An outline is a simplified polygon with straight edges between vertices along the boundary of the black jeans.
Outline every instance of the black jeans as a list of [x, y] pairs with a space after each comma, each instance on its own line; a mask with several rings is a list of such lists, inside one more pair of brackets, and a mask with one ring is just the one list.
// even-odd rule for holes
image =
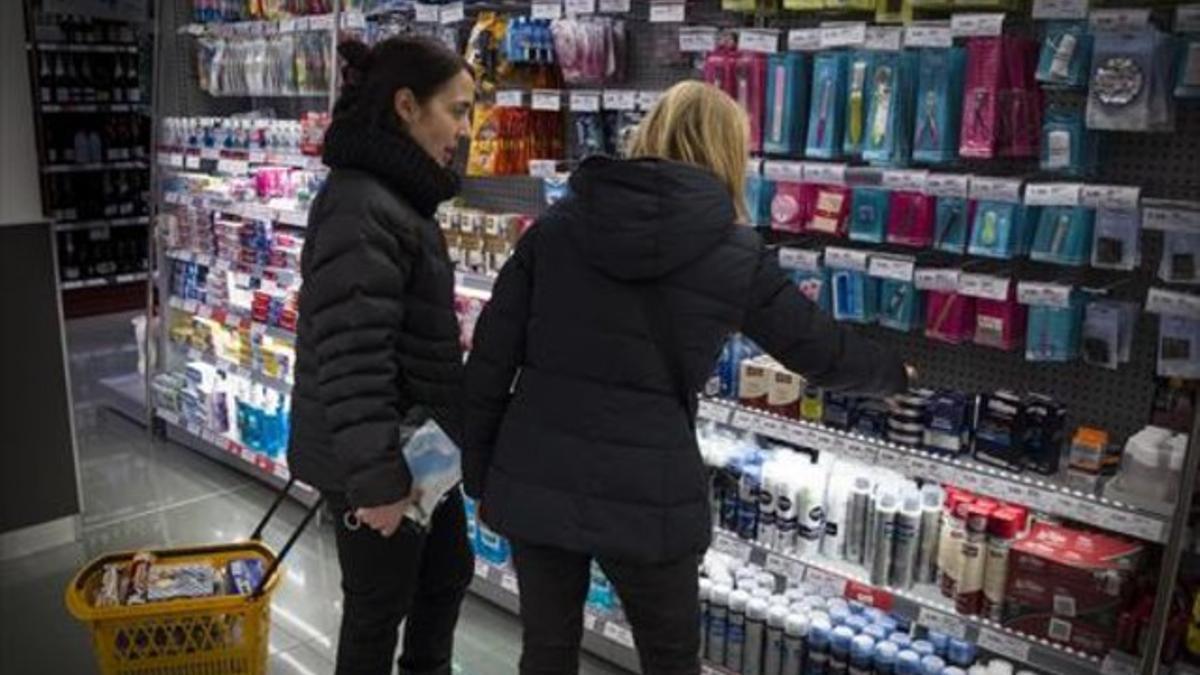
[[[700, 672], [699, 645], [698, 556], [689, 556], [674, 562], [658, 565], [646, 565], [599, 559], [599, 563], [621, 600], [631, 627], [644, 675], [696, 675]], [[521, 675], [570, 675], [578, 672], [580, 644], [583, 632], [583, 611], [589, 589], [591, 556], [554, 548], [512, 542], [513, 556], [518, 578], [524, 638], [520, 667]]]
[[402, 655], [399, 660], [400, 673], [450, 675], [453, 639], [462, 599], [473, 576], [473, 557], [466, 535], [465, 517], [461, 494], [456, 490], [436, 511], [428, 531], [420, 532], [408, 521], [389, 539], [364, 525], [355, 531], [347, 529], [342, 518], [348, 507], [342, 494], [326, 494], [336, 525], [336, 537], [344, 600], [344, 611], [340, 631], [336, 674], [341, 675], [391, 675], [400, 624], [406, 620]]

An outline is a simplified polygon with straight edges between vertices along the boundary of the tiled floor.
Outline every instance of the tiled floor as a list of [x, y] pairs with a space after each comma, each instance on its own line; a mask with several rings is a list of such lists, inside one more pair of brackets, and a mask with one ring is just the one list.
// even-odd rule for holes
[[[65, 611], [62, 593], [72, 574], [87, 561], [102, 553], [118, 550], [237, 540], [248, 535], [270, 502], [271, 490], [228, 468], [178, 446], [151, 441], [145, 430], [99, 405], [98, 379], [133, 370], [137, 356], [127, 315], [72, 321], [68, 334], [84, 499], [83, 538], [75, 544], [0, 564], [0, 672], [9, 675], [43, 674], [83, 675], [96, 672], [87, 632]], [[317, 523], [303, 537], [288, 560], [286, 577], [273, 601], [270, 673], [317, 675], [332, 673], [340, 611], [339, 575], [331, 528]], [[457, 635], [456, 670], [464, 675], [493, 675], [516, 672], [521, 633], [514, 617], [482, 600], [467, 597]], [[266, 539], [279, 545], [304, 514], [301, 506], [289, 502], [266, 533]], [[603, 662], [585, 658], [582, 673], [611, 675], [624, 672]]]

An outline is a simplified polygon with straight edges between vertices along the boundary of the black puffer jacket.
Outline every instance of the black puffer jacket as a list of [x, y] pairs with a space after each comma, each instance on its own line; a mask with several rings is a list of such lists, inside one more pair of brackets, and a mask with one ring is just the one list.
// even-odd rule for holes
[[[796, 290], [753, 230], [735, 225], [735, 211], [725, 189], [712, 174], [695, 167], [665, 161], [592, 159], [571, 176], [571, 194], [548, 211], [524, 237], [498, 279], [493, 298], [480, 318], [467, 371], [467, 416], [464, 470], [467, 493], [482, 497], [483, 519], [499, 532], [519, 540], [633, 561], [661, 562], [704, 551], [711, 535], [706, 479], [688, 408], [675, 382], [682, 379], [690, 396], [701, 390], [728, 335], [741, 330], [786, 365], [820, 386], [869, 393], [891, 394], [907, 386], [902, 361], [833, 321]], [[674, 342], [669, 348], [680, 367], [672, 369], [656, 345], [656, 335]], [[647, 320], [648, 312], [660, 312], [657, 322]]]
[[459, 182], [400, 130], [385, 131], [339, 119], [326, 134], [324, 160], [333, 170], [311, 209], [301, 263], [303, 282], [300, 298], [296, 372], [288, 462], [296, 477], [324, 491], [343, 492], [350, 506], [372, 506], [398, 501], [410, 492], [411, 477], [399, 449], [400, 422], [418, 423], [431, 414], [453, 438], [461, 435], [462, 356], [453, 304], [454, 271], [442, 234], [431, 217], [439, 203], [455, 194]]

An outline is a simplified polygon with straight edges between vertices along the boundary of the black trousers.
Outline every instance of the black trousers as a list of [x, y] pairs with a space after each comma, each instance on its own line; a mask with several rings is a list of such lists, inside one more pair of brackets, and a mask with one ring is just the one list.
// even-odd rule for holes
[[[696, 675], [700, 672], [699, 645], [698, 556], [690, 556], [677, 561], [660, 565], [642, 565], [600, 558], [598, 562], [619, 596], [631, 627], [644, 675]], [[570, 675], [578, 672], [580, 647], [583, 631], [583, 611], [589, 587], [592, 556], [554, 548], [512, 542], [513, 556], [518, 578], [524, 638], [520, 667], [521, 675]]]
[[457, 489], [436, 511], [428, 531], [420, 531], [407, 521], [390, 539], [364, 525], [355, 531], [346, 528], [342, 515], [349, 509], [342, 494], [326, 494], [336, 525], [336, 540], [342, 575], [344, 609], [339, 638], [336, 673], [340, 675], [391, 675], [400, 624], [405, 621], [403, 650], [398, 662], [401, 674], [450, 675], [453, 639], [462, 600], [473, 575], [473, 555], [467, 540], [462, 498]]

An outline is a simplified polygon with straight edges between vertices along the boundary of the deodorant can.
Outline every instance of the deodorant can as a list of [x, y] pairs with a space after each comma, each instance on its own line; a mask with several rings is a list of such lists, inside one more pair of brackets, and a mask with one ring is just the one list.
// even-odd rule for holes
[[878, 499], [873, 516], [874, 530], [872, 538], [874, 542], [870, 581], [874, 586], [887, 586], [890, 579], [892, 558], [896, 537], [896, 525], [899, 508], [896, 497], [891, 494], [883, 494]]
[[922, 510], [919, 494], [915, 493], [905, 497], [896, 518], [893, 553], [890, 576], [892, 586], [902, 589], [910, 589], [915, 580], [919, 554], [922, 519]]
[[731, 593], [730, 597], [727, 629], [726, 634], [726, 648], [724, 662], [725, 667], [735, 672], [740, 672], [742, 668], [746, 636], [746, 612], [750, 597], [745, 590], [736, 590]]
[[807, 644], [808, 649], [806, 669], [802, 672], [806, 675], [827, 675], [829, 663], [830, 635], [833, 629], [830, 623], [824, 620], [813, 622], [809, 632]]
[[774, 605], [768, 610], [767, 625], [767, 632], [763, 665], [764, 675], [782, 675], [782, 668], [785, 645], [784, 640], [785, 627], [788, 611], [786, 607], [781, 605]]
[[938, 550], [941, 534], [942, 504], [944, 500], [943, 490], [938, 485], [928, 484], [921, 489], [921, 529], [920, 542], [916, 572], [916, 580], [921, 583], [937, 583], [937, 574]]
[[872, 675], [873, 669], [874, 640], [866, 635], [858, 635], [851, 641], [850, 658], [848, 671], [849, 675]]
[[895, 675], [921, 675], [920, 658], [917, 653], [910, 650], [903, 650], [897, 655]]
[[707, 660], [713, 663], [724, 663], [726, 652], [726, 635], [729, 610], [729, 601], [732, 590], [728, 585], [719, 585], [713, 588], [710, 606]]
[[763, 675], [764, 652], [766, 640], [768, 606], [764, 600], [756, 598], [750, 601], [747, 607], [746, 620], [745, 644], [741, 671], [741, 675]]
[[830, 642], [829, 675], [844, 675], [848, 674], [851, 643], [854, 637], [854, 631], [847, 626], [842, 625], [835, 628], [832, 633]]
[[803, 672], [806, 653], [806, 638], [810, 628], [808, 617], [797, 614], [790, 614], [786, 620], [784, 644], [783, 675], [792, 675]]
[[851, 489], [847, 521], [846, 560], [862, 564], [866, 537], [866, 527], [871, 497], [872, 482], [870, 478], [865, 476], [859, 476], [854, 479]]
[[874, 651], [873, 662], [875, 675], [894, 675], [896, 659], [900, 650], [897, 645], [889, 641], [884, 641], [876, 644]]
[[922, 670], [920, 675], [941, 675], [946, 666], [945, 661], [940, 657], [933, 655], [922, 657], [921, 664]]
[[708, 630], [710, 610], [710, 603], [713, 587], [712, 581], [706, 578], [699, 579], [700, 619], [700, 654], [702, 658], [707, 656]]

